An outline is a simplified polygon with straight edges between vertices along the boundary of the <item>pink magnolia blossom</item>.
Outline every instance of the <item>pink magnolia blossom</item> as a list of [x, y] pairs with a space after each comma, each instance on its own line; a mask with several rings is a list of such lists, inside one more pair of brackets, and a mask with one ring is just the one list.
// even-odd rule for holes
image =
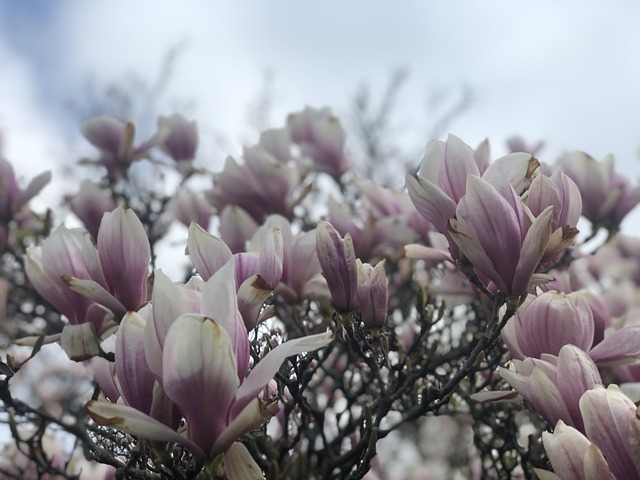
[[357, 289], [358, 306], [360, 310], [362, 322], [369, 328], [381, 328], [385, 326], [387, 318], [388, 299], [389, 295], [387, 277], [385, 271], [385, 260], [380, 261], [375, 267], [368, 264], [363, 264], [358, 258], [357, 263], [358, 284]]
[[219, 238], [206, 232], [196, 224], [190, 225], [187, 251], [199, 274], [206, 281], [231, 259], [233, 259], [238, 296], [242, 315], [248, 328], [251, 329], [266, 318], [262, 313], [262, 306], [279, 283], [283, 272], [283, 245], [282, 234], [278, 227], [273, 228], [262, 243], [260, 252], [243, 252], [232, 254], [228, 246]]
[[549, 425], [554, 425], [560, 420], [584, 432], [583, 421], [579, 404], [582, 396], [587, 390], [598, 387], [602, 387], [602, 381], [598, 369], [588, 355], [576, 346], [566, 345], [561, 348], [558, 357], [544, 353], [540, 359], [527, 358], [523, 360], [514, 360], [515, 371], [501, 368], [500, 375], [525, 398], [532, 408], [544, 418]]
[[363, 180], [355, 182], [362, 196], [362, 208], [353, 215], [342, 202], [330, 197], [328, 203], [329, 212], [328, 218], [331, 223], [341, 235], [351, 234], [356, 255], [366, 261], [383, 258], [397, 258], [401, 253], [404, 245], [414, 242], [420, 239], [427, 240], [427, 233], [430, 229], [430, 225], [417, 211], [407, 193], [394, 191], [367, 180]]
[[601, 388], [587, 391], [580, 400], [580, 409], [584, 422], [585, 435], [602, 451], [613, 474], [619, 479], [640, 479], [640, 420], [637, 415], [637, 407], [630, 399], [623, 394], [617, 386], [612, 384], [607, 389]]
[[[429, 142], [425, 155], [417, 175], [407, 175], [406, 183], [409, 194], [419, 213], [447, 238], [453, 261], [461, 257], [458, 243], [453, 240], [449, 227], [451, 220], [457, 218], [459, 202], [467, 195], [469, 185], [468, 178], [472, 177], [477, 178], [482, 177], [486, 182], [503, 191], [505, 180], [511, 185], [515, 195], [519, 197], [530, 183], [534, 172], [540, 163], [529, 154], [519, 153], [511, 154], [501, 158], [489, 165], [489, 147], [487, 141], [480, 145], [475, 151], [456, 136], [449, 135], [446, 142], [436, 141]], [[509, 197], [513, 194], [504, 192]]]
[[190, 164], [195, 157], [198, 144], [198, 132], [196, 122], [194, 121], [189, 122], [181, 114], [175, 114], [168, 117], [160, 116], [158, 119], [158, 131], [153, 141], [157, 145], [176, 162], [180, 164], [185, 163]]
[[269, 129], [261, 132], [259, 140], [259, 145], [263, 148], [279, 161], [286, 163], [292, 159], [291, 149], [292, 145], [291, 135], [288, 129], [286, 128], [281, 128]]
[[344, 150], [346, 137], [345, 133], [338, 119], [334, 117], [329, 109], [316, 109], [307, 106], [303, 111], [289, 115], [287, 122], [287, 128], [293, 141], [298, 145], [303, 155], [310, 157], [313, 162], [315, 170], [327, 173], [337, 180], [345, 172], [351, 168], [351, 160]]
[[527, 192], [526, 204], [534, 216], [540, 215], [549, 205], [553, 206], [553, 219], [551, 223], [552, 233], [547, 250], [542, 260], [543, 263], [556, 261], [561, 253], [569, 246], [573, 244], [578, 232], [577, 226], [582, 210], [582, 200], [578, 188], [571, 178], [561, 172], [557, 172], [549, 177], [545, 175], [537, 175], [533, 180]]
[[84, 179], [81, 183], [79, 192], [70, 199], [70, 206], [75, 215], [82, 221], [85, 227], [94, 239], [97, 238], [100, 225], [104, 214], [113, 211], [117, 205], [110, 192], [102, 188], [95, 183]]
[[582, 197], [583, 204], [582, 213], [596, 227], [603, 226], [612, 230], [617, 230], [622, 220], [640, 201], [640, 187], [631, 185], [628, 178], [615, 171], [613, 156], [609, 155], [601, 162], [582, 152], [575, 152], [562, 157], [557, 163], [565, 174], [572, 178], [577, 185]]
[[41, 191], [51, 180], [51, 171], [44, 172], [33, 178], [25, 189], [21, 189], [18, 185], [12, 165], [0, 155], [0, 223], [8, 223], [14, 216], [27, 202]]
[[[27, 275], [36, 290], [69, 320], [70, 325], [63, 330], [62, 344], [68, 347], [67, 352], [73, 359], [92, 355], [96, 348], [94, 334], [100, 335], [113, 326], [113, 321], [119, 321], [127, 311], [135, 311], [147, 301], [147, 280], [149, 275], [150, 247], [144, 228], [132, 210], [126, 210], [120, 207], [104, 215], [98, 235], [96, 249], [87, 232], [77, 229], [57, 228], [40, 247], [30, 247], [27, 252], [25, 267]], [[84, 323], [90, 323], [92, 327], [88, 330]]]
[[193, 222], [197, 223], [206, 230], [209, 228], [211, 218], [213, 214], [213, 209], [203, 196], [183, 187], [174, 198], [169, 207], [169, 209], [174, 215], [177, 220], [187, 227]]
[[95, 162], [101, 164], [106, 168], [109, 179], [115, 181], [125, 176], [130, 164], [146, 156], [153, 145], [153, 141], [147, 141], [136, 147], [133, 146], [135, 131], [135, 126], [130, 122], [125, 122], [116, 118], [102, 115], [90, 118], [82, 124], [80, 128], [84, 137], [101, 152], [101, 158]]
[[220, 219], [220, 237], [228, 246], [233, 253], [237, 253], [246, 251], [246, 245], [259, 227], [258, 223], [241, 207], [234, 205], [227, 205], [219, 215]]
[[278, 215], [271, 215], [247, 243], [247, 250], [256, 252], [261, 250], [265, 239], [274, 228], [279, 229], [282, 235], [283, 253], [282, 275], [275, 291], [286, 301], [292, 304], [297, 303], [310, 296], [327, 296], [326, 287], [321, 284], [321, 268], [316, 251], [316, 234], [315, 230], [304, 232], [294, 233], [291, 225], [287, 219]]
[[493, 185], [480, 177], [468, 175], [465, 195], [458, 202], [455, 217], [449, 220], [449, 234], [461, 252], [487, 287], [492, 283], [500, 293], [517, 296], [528, 291], [532, 283], [537, 281], [535, 274], [546, 250], [551, 236], [551, 226], [553, 207], [549, 206], [535, 218], [524, 204], [513, 187], [504, 176], [500, 182], [497, 175]]
[[[237, 438], [268, 420], [277, 410], [277, 404], [268, 404], [259, 398], [259, 393], [274, 375], [286, 357], [318, 349], [330, 342], [333, 337], [328, 333], [292, 340], [273, 349], [247, 374], [249, 367], [249, 344], [245, 327], [238, 309], [233, 264], [231, 260], [206, 281], [200, 301], [199, 313], [180, 313], [181, 310], [195, 310], [192, 296], [179, 286], [173, 286], [160, 274], [157, 293], [154, 287], [153, 315], [144, 328], [144, 359], [137, 354], [129, 359], [130, 366], [124, 357], [122, 367], [126, 370], [145, 363], [167, 396], [179, 410], [187, 425], [186, 436], [180, 435], [172, 428], [134, 407], [136, 394], [148, 399], [148, 387], [129, 385], [128, 405], [114, 404], [101, 401], [91, 402], [86, 406], [96, 422], [105, 423], [133, 434], [154, 440], [169, 441], [183, 444], [201, 460], [213, 459], [219, 454], [228, 452]], [[165, 295], [173, 292], [172, 298]]]
[[553, 433], [547, 432], [542, 433], [543, 442], [547, 455], [555, 473], [535, 469], [540, 480], [560, 480], [564, 479], [587, 480], [616, 480], [600, 449], [579, 431], [560, 420], [555, 426]]
[[523, 359], [527, 357], [540, 358], [544, 354], [558, 355], [562, 347], [567, 344], [572, 344], [587, 352], [593, 344], [595, 324], [592, 311], [585, 295], [581, 293], [564, 294], [553, 291], [547, 291], [535, 297], [529, 297], [517, 310], [514, 318], [508, 322], [502, 332], [503, 337], [512, 356], [518, 359]]
[[301, 181], [301, 174], [296, 167], [281, 162], [259, 145], [244, 149], [244, 163], [240, 164], [231, 157], [227, 158], [223, 171], [218, 174], [214, 182], [214, 188], [209, 193], [209, 201], [219, 212], [228, 205], [237, 205], [249, 213], [255, 221], [262, 222], [270, 214], [280, 214], [288, 218], [292, 215], [293, 207], [299, 202], [301, 193], [299, 189]]

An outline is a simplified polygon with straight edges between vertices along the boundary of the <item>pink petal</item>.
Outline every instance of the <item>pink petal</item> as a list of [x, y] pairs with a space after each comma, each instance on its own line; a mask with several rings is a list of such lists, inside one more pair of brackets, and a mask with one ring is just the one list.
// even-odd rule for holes
[[137, 310], [147, 299], [147, 280], [149, 275], [150, 249], [149, 241], [142, 224], [133, 210], [118, 207], [114, 211], [104, 214], [98, 235], [97, 242], [100, 259], [108, 286], [118, 300], [129, 310]]
[[249, 346], [246, 327], [238, 308], [238, 300], [236, 292], [236, 284], [234, 272], [234, 261], [230, 260], [217, 271], [206, 283], [203, 291], [201, 313], [212, 319], [226, 330], [230, 337], [237, 363], [239, 381], [245, 378], [249, 364]]
[[411, 200], [420, 214], [426, 219], [433, 224], [436, 229], [441, 233], [446, 234], [447, 230], [448, 221], [456, 215], [456, 203], [439, 187], [429, 180], [420, 176], [406, 175], [406, 184]]
[[219, 238], [207, 232], [198, 224], [192, 223], [189, 229], [189, 234], [187, 246], [187, 252], [200, 276], [206, 281], [220, 268], [228, 262], [232, 255], [231, 251], [227, 245]]
[[280, 228], [274, 227], [264, 240], [260, 252], [257, 268], [257, 272], [267, 283], [273, 290], [277, 286], [282, 276], [283, 270], [283, 237]]
[[314, 351], [330, 343], [333, 339], [333, 333], [325, 333], [308, 336], [285, 342], [269, 352], [253, 369], [241, 385], [237, 392], [233, 409], [233, 414], [237, 415], [249, 402], [255, 398], [262, 388], [271, 380], [286, 358], [301, 353]]
[[548, 206], [535, 220], [529, 229], [523, 241], [517, 266], [512, 286], [512, 294], [520, 294], [527, 291], [533, 275], [540, 262], [545, 251], [551, 235], [551, 224], [553, 212], [553, 208]]
[[631, 363], [637, 361], [640, 356], [640, 325], [631, 325], [622, 328], [610, 334], [601, 342], [590, 350], [589, 354], [593, 361], [601, 365], [608, 365], [624, 363]]
[[140, 315], [134, 312], [129, 312], [124, 316], [117, 334], [115, 353], [115, 360], [117, 376], [122, 394], [128, 405], [145, 413], [150, 414], [153, 393], [153, 389], [155, 380], [146, 362], [143, 339], [146, 320]]
[[188, 436], [205, 451], [209, 451], [220, 434], [228, 424], [229, 410], [239, 384], [236, 361], [229, 335], [226, 330], [210, 319], [202, 315], [183, 314], [173, 323], [166, 337], [163, 354], [163, 389], [180, 409], [187, 422]]

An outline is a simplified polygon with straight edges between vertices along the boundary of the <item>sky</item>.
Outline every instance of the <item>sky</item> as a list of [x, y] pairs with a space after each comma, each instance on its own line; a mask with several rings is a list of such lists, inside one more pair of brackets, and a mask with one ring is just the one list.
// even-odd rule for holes
[[[380, 94], [394, 71], [405, 67], [410, 74], [398, 98], [397, 134], [409, 151], [416, 151], [416, 166], [439, 112], [429, 101], [439, 91], [452, 97], [467, 88], [473, 97], [466, 111], [447, 126], [449, 130], [474, 147], [487, 136], [492, 143], [495, 158], [505, 153], [505, 139], [516, 133], [531, 142], [543, 140], [547, 143], [539, 159], [552, 163], [561, 152], [580, 149], [599, 159], [610, 153], [615, 156], [618, 168], [636, 182], [640, 174], [640, 27], [640, 2], [633, 0], [581, 0], [521, 2], [510, 0], [453, 0], [448, 2], [353, 0], [326, 0], [322, 2], [271, 0], [222, 1], [100, 0], [88, 2], [32, 0], [0, 3], [0, 121], [5, 155], [26, 179], [45, 169], [54, 169], [53, 193], [69, 186], [55, 172], [90, 150], [81, 140], [77, 128], [93, 92], [113, 83], [127, 84], [132, 77], [149, 86], [158, 80], [166, 54], [175, 48], [178, 52], [170, 80], [161, 98], [137, 97], [142, 135], [149, 133], [156, 113], [169, 114], [176, 109], [197, 120], [201, 134], [200, 162], [221, 167], [225, 154], [238, 154], [241, 144], [257, 140], [247, 121], [249, 108], [265, 84], [265, 72], [271, 72], [273, 104], [268, 122], [271, 126], [282, 126], [287, 113], [308, 106], [328, 106], [346, 120], [357, 88], [364, 83]], [[640, 225], [640, 215], [636, 213], [624, 228]], [[404, 178], [403, 166], [398, 166], [398, 178]]]

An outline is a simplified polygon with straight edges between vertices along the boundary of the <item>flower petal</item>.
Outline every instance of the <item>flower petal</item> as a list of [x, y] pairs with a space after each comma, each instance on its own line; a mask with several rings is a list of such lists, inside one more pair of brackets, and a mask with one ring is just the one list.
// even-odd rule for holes
[[109, 289], [118, 300], [129, 310], [137, 310], [147, 299], [147, 280], [149, 275], [150, 253], [150, 245], [143, 226], [133, 210], [119, 207], [111, 212], [105, 214], [101, 223], [97, 241], [100, 260]]
[[233, 351], [230, 337], [226, 330], [205, 315], [185, 314], [178, 317], [169, 330], [165, 342], [163, 354], [163, 389], [180, 409], [187, 422], [188, 437], [208, 452], [220, 434], [227, 426], [229, 409], [240, 383], [238, 378], [236, 361]]
[[291, 340], [280, 345], [271, 351], [255, 366], [239, 388], [236, 394], [236, 400], [232, 410], [233, 414], [238, 414], [259, 392], [273, 377], [287, 357], [306, 352], [314, 351], [330, 343], [333, 339], [333, 334], [329, 332]]
[[259, 467], [251, 456], [246, 447], [241, 442], [234, 442], [225, 453], [223, 459], [223, 466], [225, 474], [229, 480], [262, 480], [264, 477]]
[[185, 446], [201, 461], [206, 460], [206, 455], [200, 447], [190, 440], [174, 431], [170, 428], [147, 415], [131, 407], [123, 405], [118, 405], [106, 402], [98, 401], [89, 401], [86, 405], [87, 410], [94, 421], [98, 424], [118, 429], [139, 437], [146, 438], [152, 440], [178, 443]]
[[228, 262], [232, 255], [231, 251], [227, 245], [219, 238], [209, 233], [196, 223], [192, 223], [189, 228], [188, 242], [186, 251], [200, 276], [206, 281], [219, 269]]

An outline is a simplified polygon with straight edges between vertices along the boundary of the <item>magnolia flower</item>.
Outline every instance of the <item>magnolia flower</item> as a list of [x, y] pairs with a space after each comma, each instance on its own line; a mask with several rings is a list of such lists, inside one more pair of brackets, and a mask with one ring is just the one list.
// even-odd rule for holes
[[527, 205], [534, 216], [539, 216], [549, 205], [553, 206], [553, 218], [551, 223], [552, 233], [548, 246], [542, 261], [544, 263], [555, 261], [564, 250], [573, 243], [575, 238], [579, 232], [576, 227], [582, 210], [582, 201], [578, 188], [571, 178], [561, 172], [556, 172], [550, 177], [543, 175], [537, 175], [533, 180], [527, 192]]
[[542, 354], [558, 355], [563, 345], [572, 344], [585, 351], [591, 348], [594, 337], [594, 320], [592, 312], [585, 295], [581, 293], [564, 294], [549, 290], [535, 297], [529, 297], [516, 311], [515, 318], [508, 322], [502, 332], [502, 336], [506, 343], [512, 356], [519, 359], [527, 357], [541, 358]]
[[282, 234], [278, 227], [272, 229], [263, 242], [259, 253], [251, 252], [242, 252], [233, 254], [226, 244], [219, 238], [206, 232], [203, 228], [196, 224], [192, 224], [189, 229], [189, 237], [187, 247], [187, 251], [201, 277], [206, 281], [232, 258], [235, 269], [235, 275], [241, 312], [248, 329], [252, 329], [259, 323], [267, 318], [268, 313], [262, 312], [262, 306], [266, 300], [277, 286], [282, 276], [283, 270], [283, 245]]
[[243, 153], [244, 163], [240, 164], [231, 157], [227, 158], [223, 171], [218, 174], [214, 182], [214, 188], [209, 193], [209, 200], [220, 212], [226, 205], [236, 205], [241, 207], [251, 215], [256, 221], [261, 222], [270, 214], [280, 214], [288, 218], [291, 216], [294, 207], [301, 198], [295, 195], [301, 181], [301, 176], [298, 169], [280, 162], [259, 145], [249, 148], [245, 148]]
[[457, 207], [462, 198], [468, 193], [468, 177], [480, 177], [502, 191], [505, 177], [511, 185], [516, 195], [520, 195], [529, 184], [540, 163], [529, 154], [519, 153], [511, 154], [501, 158], [489, 165], [489, 147], [486, 141], [474, 151], [457, 137], [449, 135], [446, 142], [432, 141], [428, 143], [425, 155], [417, 175], [407, 175], [406, 182], [410, 197], [419, 213], [447, 238], [451, 255], [454, 260], [460, 258], [459, 245], [452, 239], [449, 228], [449, 222], [458, 214]]
[[555, 473], [535, 469], [536, 473], [541, 480], [561, 480], [565, 479], [588, 480], [616, 480], [600, 449], [579, 431], [559, 420], [552, 433], [548, 432], [542, 432], [542, 439], [549, 460]]
[[85, 227], [94, 239], [97, 237], [101, 221], [105, 213], [113, 211], [117, 206], [110, 192], [102, 188], [95, 183], [85, 179], [81, 182], [79, 192], [70, 199], [70, 207], [73, 212], [83, 223]]
[[271, 215], [246, 244], [247, 250], [256, 252], [261, 250], [266, 238], [274, 228], [279, 229], [282, 235], [283, 253], [282, 275], [275, 291], [286, 301], [292, 304], [297, 303], [310, 296], [326, 296], [326, 286], [321, 285], [321, 268], [316, 251], [316, 234], [314, 230], [305, 232], [293, 233], [291, 224], [284, 217], [277, 215]]
[[234, 205], [226, 205], [223, 209], [219, 216], [220, 226], [219, 225], [220, 237], [227, 245], [233, 253], [237, 253], [246, 251], [246, 243], [254, 234], [260, 225], [241, 207]]
[[355, 182], [362, 196], [363, 207], [357, 216], [352, 215], [343, 202], [337, 201], [331, 196], [328, 201], [328, 218], [336, 230], [342, 235], [351, 234], [356, 254], [359, 258], [369, 261], [375, 258], [396, 258], [401, 254], [403, 246], [420, 238], [426, 241], [428, 232], [430, 228], [429, 224], [417, 211], [407, 193], [394, 191], [367, 180], [363, 180]]
[[21, 189], [17, 183], [12, 165], [6, 160], [0, 156], [0, 223], [8, 223], [14, 216], [27, 202], [41, 191], [51, 180], [51, 171], [44, 172], [33, 178], [29, 184], [25, 189]]
[[358, 258], [357, 263], [357, 269], [358, 281], [357, 290], [358, 306], [360, 310], [362, 321], [368, 328], [382, 328], [386, 324], [389, 293], [387, 279], [385, 271], [385, 260], [380, 261], [374, 268], [368, 264], [363, 264]]
[[133, 347], [128, 359], [123, 357], [121, 367], [134, 380], [136, 365], [148, 368], [168, 398], [184, 417], [187, 427], [185, 436], [178, 434], [175, 429], [145, 413], [148, 403], [133, 407], [136, 395], [149, 399], [149, 388], [128, 382], [127, 405], [98, 401], [88, 402], [87, 407], [94, 420], [145, 438], [184, 444], [201, 461], [211, 460], [226, 452], [225, 461], [231, 469], [239, 468], [237, 456], [248, 459], [240, 447], [231, 447], [238, 437], [262, 424], [278, 411], [277, 404], [268, 404], [259, 398], [259, 394], [287, 357], [320, 348], [332, 340], [331, 334], [321, 334], [289, 341], [272, 350], [247, 374], [249, 366], [249, 345], [246, 328], [238, 311], [233, 260], [229, 261], [212, 276], [205, 284], [198, 308], [200, 313], [178, 313], [182, 310], [194, 309], [193, 297], [180, 287], [172, 287], [164, 275], [156, 275], [160, 282], [154, 289], [153, 316], [144, 327], [144, 359], [139, 354], [139, 343], [127, 341]]
[[582, 396], [587, 390], [603, 385], [597, 368], [587, 354], [577, 347], [570, 345], [566, 345], [561, 348], [558, 357], [544, 353], [540, 359], [527, 358], [523, 361], [514, 360], [515, 371], [503, 368], [499, 370], [501, 376], [524, 397], [534, 410], [544, 418], [549, 425], [554, 425], [560, 420], [583, 431], [583, 416], [580, 411], [579, 403]]
[[[513, 187], [503, 176], [501, 182], [496, 175], [493, 185], [480, 177], [468, 175], [466, 193], [460, 200], [456, 209], [456, 217], [449, 220], [449, 234], [462, 253], [487, 287], [491, 281], [500, 293], [518, 296], [528, 291], [531, 284], [541, 280], [534, 275], [547, 248], [551, 234], [551, 226], [553, 207], [549, 206], [535, 218], [523, 203]], [[541, 277], [545, 282], [549, 278]]]
[[558, 163], [563, 172], [574, 180], [582, 196], [582, 215], [592, 222], [595, 227], [603, 226], [611, 230], [616, 230], [627, 213], [640, 202], [640, 187], [632, 187], [627, 177], [615, 172], [613, 156], [609, 155], [601, 162], [582, 152], [574, 152], [559, 159]]
[[168, 117], [160, 116], [158, 119], [158, 131], [154, 139], [155, 144], [157, 145], [176, 162], [181, 163], [191, 163], [195, 156], [198, 144], [198, 133], [197, 126], [195, 121], [188, 122], [182, 115], [175, 114]]
[[202, 195], [185, 188], [181, 188], [169, 206], [170, 211], [174, 214], [175, 218], [187, 227], [193, 222], [202, 226], [205, 230], [209, 228], [210, 221], [213, 211], [211, 206]]
[[116, 118], [108, 116], [97, 116], [91, 118], [83, 123], [80, 128], [84, 137], [101, 152], [101, 158], [95, 162], [105, 166], [110, 180], [118, 180], [124, 176], [132, 163], [146, 156], [149, 150], [153, 145], [152, 141], [145, 142], [137, 147], [133, 146], [135, 127], [131, 122], [124, 122]]
[[457, 202], [465, 195], [468, 175], [480, 176], [486, 168], [487, 164], [479, 164], [472, 149], [456, 136], [449, 135], [446, 142], [433, 140], [429, 142], [417, 176], [407, 175], [406, 182], [410, 197], [419, 212], [441, 233], [448, 237], [448, 221], [455, 216]]
[[640, 420], [637, 415], [637, 407], [617, 386], [612, 384], [606, 389], [600, 388], [587, 391], [580, 400], [580, 409], [584, 422], [584, 430], [587, 437], [602, 451], [613, 474], [619, 479], [640, 479]]
[[299, 146], [301, 153], [305, 156], [310, 157], [316, 170], [327, 173], [337, 180], [345, 172], [351, 168], [351, 160], [344, 150], [346, 135], [338, 119], [334, 117], [329, 109], [315, 109], [307, 106], [302, 112], [290, 114], [287, 120], [287, 126], [291, 139]]
[[330, 291], [333, 305], [338, 312], [346, 313], [355, 311], [357, 307], [358, 289], [357, 291], [358, 279], [356, 258], [350, 234], [346, 234], [343, 240], [333, 226], [329, 222], [321, 221], [316, 228], [316, 251], [322, 269], [322, 273], [326, 280]]
[[[147, 281], [149, 273], [150, 247], [144, 228], [134, 212], [120, 207], [104, 215], [97, 238], [97, 249], [93, 244], [87, 232], [62, 226], [56, 229], [43, 243], [41, 247], [30, 247], [27, 251], [25, 269], [28, 277], [35, 289], [69, 320], [70, 325], [63, 330], [62, 345], [68, 346], [67, 352], [71, 358], [81, 358], [89, 356], [97, 349], [92, 331], [99, 336], [113, 325], [112, 319], [119, 321], [127, 311], [136, 311], [147, 299]], [[80, 327], [83, 323], [90, 323], [92, 328]]]
[[263, 148], [279, 161], [285, 163], [292, 159], [291, 152], [291, 136], [289, 130], [286, 128], [278, 128], [274, 129], [270, 129], [260, 132], [259, 145]]

